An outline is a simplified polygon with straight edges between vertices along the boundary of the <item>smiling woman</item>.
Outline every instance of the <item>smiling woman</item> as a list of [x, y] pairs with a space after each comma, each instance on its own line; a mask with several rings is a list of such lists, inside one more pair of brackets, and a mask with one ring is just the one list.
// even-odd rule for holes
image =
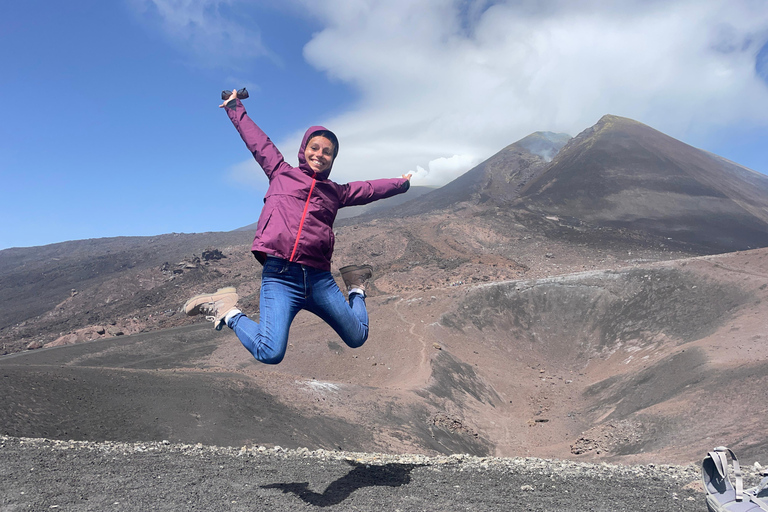
[[300, 309], [310, 311], [328, 323], [349, 347], [360, 347], [368, 338], [368, 316], [365, 301], [365, 282], [372, 277], [372, 268], [367, 265], [349, 265], [339, 269], [348, 291], [348, 301], [341, 292], [330, 271], [335, 238], [332, 227], [338, 210], [347, 206], [362, 205], [408, 191], [411, 175], [404, 175], [400, 178], [359, 181], [341, 185], [328, 179], [339, 148], [337, 135], [321, 126], [313, 126], [306, 131], [298, 152], [299, 167], [293, 167], [285, 162], [282, 155], [269, 138], [249, 117], [235, 91], [229, 97], [221, 104], [251, 153], [267, 175], [269, 183], [252, 248], [253, 254], [263, 266], [260, 300], [260, 323], [251, 320], [235, 307], [238, 299], [235, 287], [222, 288], [215, 293], [200, 294], [190, 299], [183, 308], [187, 315], [205, 314], [219, 330], [224, 324], [234, 330], [244, 347], [259, 361], [270, 364], [281, 363], [286, 351], [290, 325]]
[[332, 161], [338, 153], [338, 141], [335, 135], [328, 130], [320, 130], [311, 134], [305, 149], [305, 157], [310, 166], [315, 173], [320, 173], [330, 168]]

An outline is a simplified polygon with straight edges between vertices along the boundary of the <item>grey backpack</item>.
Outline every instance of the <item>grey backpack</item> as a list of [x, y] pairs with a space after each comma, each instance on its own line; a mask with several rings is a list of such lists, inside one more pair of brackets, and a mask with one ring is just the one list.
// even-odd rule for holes
[[[743, 475], [738, 460], [733, 451], [721, 445], [707, 454], [702, 463], [702, 479], [706, 494], [706, 503], [710, 512], [751, 512], [768, 511], [768, 469], [761, 468], [760, 473], [763, 478], [757, 486], [747, 489], [743, 489]], [[732, 460], [732, 472], [729, 469], [727, 457], [729, 453]]]

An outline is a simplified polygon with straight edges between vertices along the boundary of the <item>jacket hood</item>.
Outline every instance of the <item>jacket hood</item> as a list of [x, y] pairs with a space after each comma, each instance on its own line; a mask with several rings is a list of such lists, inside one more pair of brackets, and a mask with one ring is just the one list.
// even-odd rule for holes
[[[305, 149], [309, 139], [312, 134], [318, 131], [331, 131], [322, 126], [311, 126], [305, 133], [298, 152], [298, 156], [299, 168], [311, 175], [316, 175], [307, 162], [305, 156]], [[333, 164], [335, 161], [335, 156], [328, 169], [320, 173], [316, 173], [319, 179], [327, 179], [331, 171]], [[336, 149], [336, 153], [338, 153], [338, 146]]]

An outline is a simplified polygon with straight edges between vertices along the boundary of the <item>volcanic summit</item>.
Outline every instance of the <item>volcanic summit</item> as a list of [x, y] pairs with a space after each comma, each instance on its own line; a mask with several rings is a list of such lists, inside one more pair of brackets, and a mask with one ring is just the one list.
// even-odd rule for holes
[[[41, 247], [0, 251], [1, 340], [6, 357], [0, 358], [0, 432], [6, 435], [74, 439], [162, 440], [239, 446], [253, 444], [398, 453], [409, 452], [569, 458], [584, 460], [691, 462], [716, 445], [729, 445], [745, 457], [767, 458], [762, 394], [768, 369], [764, 327], [768, 297], [768, 177], [674, 139], [636, 121], [608, 115], [575, 137], [539, 131], [505, 148], [453, 182], [394, 207], [369, 210], [337, 222], [334, 270], [349, 263], [369, 263], [376, 269], [368, 301], [372, 334], [362, 349], [347, 349], [321, 320], [302, 312], [294, 323], [285, 362], [272, 368], [253, 361], [231, 332], [219, 332], [176, 311], [188, 296], [226, 286], [237, 286], [245, 314], [257, 316], [261, 266], [250, 255], [248, 231], [77, 241]], [[712, 404], [738, 403], [739, 421], [711, 414]]]

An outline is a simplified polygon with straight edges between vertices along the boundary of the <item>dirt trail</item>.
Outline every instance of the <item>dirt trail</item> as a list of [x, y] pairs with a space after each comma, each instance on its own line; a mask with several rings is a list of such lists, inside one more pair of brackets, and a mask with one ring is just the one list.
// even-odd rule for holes
[[407, 318], [403, 313], [402, 308], [408, 307], [410, 303], [419, 293], [413, 293], [401, 299], [395, 304], [394, 309], [401, 321], [408, 326], [408, 332], [420, 343], [420, 359], [418, 364], [411, 371], [408, 378], [401, 380], [398, 384], [397, 389], [410, 390], [423, 388], [427, 384], [432, 372], [430, 361], [430, 352], [428, 343], [423, 334], [419, 334], [416, 330], [423, 329], [423, 326], [419, 326], [416, 322]]

